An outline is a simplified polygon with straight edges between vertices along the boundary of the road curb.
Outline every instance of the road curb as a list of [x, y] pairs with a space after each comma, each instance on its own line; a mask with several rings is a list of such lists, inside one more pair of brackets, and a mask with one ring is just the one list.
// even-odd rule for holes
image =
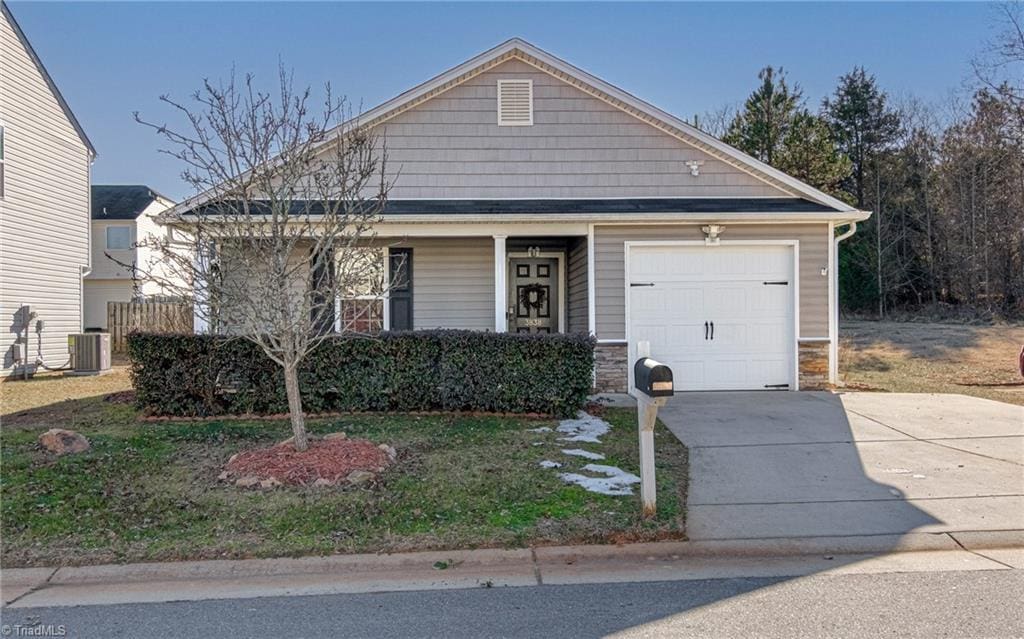
[[605, 581], [642, 581], [730, 576], [784, 575], [820, 571], [859, 562], [877, 562], [926, 564], [930, 556], [955, 555], [982, 561], [969, 553], [982, 549], [1024, 549], [1024, 531], [967, 531], [954, 533], [742, 540], [673, 541], [616, 545], [545, 546], [528, 549], [490, 549], [291, 558], [166, 562], [50, 568], [5, 569], [0, 575], [4, 606], [71, 605], [290, 595], [538, 585], [553, 583], [595, 583]]

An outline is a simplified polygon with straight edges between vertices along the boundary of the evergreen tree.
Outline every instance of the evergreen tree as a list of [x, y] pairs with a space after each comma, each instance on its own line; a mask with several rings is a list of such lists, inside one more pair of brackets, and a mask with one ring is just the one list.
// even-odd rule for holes
[[828, 122], [823, 118], [805, 111], [799, 111], [792, 118], [783, 144], [774, 163], [775, 167], [825, 192], [842, 197], [841, 185], [850, 173], [851, 164], [848, 158], [838, 149]]
[[799, 109], [802, 99], [802, 92], [798, 86], [790, 88], [786, 80], [784, 70], [768, 66], [761, 70], [758, 76], [761, 81], [761, 86], [747, 98], [742, 111], [735, 116], [723, 140], [729, 144], [768, 164], [773, 165], [782, 147], [792, 121]]
[[840, 149], [852, 162], [852, 172], [844, 187], [854, 197], [857, 208], [865, 208], [868, 165], [884, 150], [891, 147], [900, 131], [899, 115], [889, 107], [886, 94], [878, 88], [874, 76], [868, 75], [863, 67], [855, 67], [851, 72], [841, 77], [833, 97], [825, 99], [823, 107]]

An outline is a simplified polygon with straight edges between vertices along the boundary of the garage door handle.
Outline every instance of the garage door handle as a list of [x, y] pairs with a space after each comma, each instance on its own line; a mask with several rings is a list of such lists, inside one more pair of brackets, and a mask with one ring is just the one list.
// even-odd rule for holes
[[788, 281], [765, 281], [764, 280], [763, 285], [781, 285], [783, 286], [788, 285]]
[[655, 285], [652, 281], [647, 283], [630, 283], [631, 288], [632, 287], [652, 287]]
[[714, 324], [713, 320], [710, 324], [710, 338], [713, 342], [714, 338]]
[[704, 323], [705, 331], [705, 340], [708, 340], [709, 323], [707, 321]]

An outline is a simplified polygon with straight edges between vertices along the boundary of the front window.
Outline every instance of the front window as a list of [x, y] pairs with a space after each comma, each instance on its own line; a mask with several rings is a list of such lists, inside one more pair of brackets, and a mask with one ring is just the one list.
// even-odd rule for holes
[[337, 261], [338, 288], [340, 292], [339, 307], [340, 330], [344, 332], [375, 333], [383, 330], [383, 321], [385, 278], [385, 269], [384, 250], [377, 248], [364, 248], [343, 251]]
[[125, 250], [131, 248], [131, 227], [127, 226], [108, 226], [106, 229], [106, 248], [109, 250]]

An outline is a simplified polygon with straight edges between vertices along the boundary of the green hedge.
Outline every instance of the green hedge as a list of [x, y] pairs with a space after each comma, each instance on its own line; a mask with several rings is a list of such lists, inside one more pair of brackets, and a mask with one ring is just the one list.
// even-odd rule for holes
[[[347, 411], [442, 411], [531, 412], [568, 416], [581, 408], [591, 390], [594, 340], [586, 335], [525, 335], [449, 330], [384, 333], [375, 338], [332, 337], [307, 356], [299, 373], [305, 411], [312, 413]], [[253, 413], [268, 414], [288, 412], [282, 369], [250, 341], [216, 336], [136, 333], [128, 338], [131, 373], [139, 407], [151, 415], [200, 416]]]

